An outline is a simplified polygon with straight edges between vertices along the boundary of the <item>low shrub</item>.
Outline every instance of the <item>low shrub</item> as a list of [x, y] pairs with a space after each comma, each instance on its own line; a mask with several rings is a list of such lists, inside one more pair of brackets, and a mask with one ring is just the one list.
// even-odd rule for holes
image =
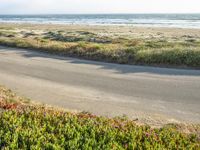
[[[78, 40], [71, 40], [74, 38], [79, 38], [79, 37], [71, 35], [70, 36], [65, 36], [66, 40], [55, 39], [55, 32], [49, 32], [48, 35], [52, 35], [54, 36], [53, 40], [52, 38], [32, 37], [25, 38], [15, 37], [0, 37], [0, 45], [4, 45], [14, 47], [25, 48], [29, 48], [42, 51], [66, 56], [70, 56], [94, 60], [110, 62], [118, 63], [131, 64], [161, 65], [181, 66], [200, 68], [200, 45], [198, 41], [192, 42], [168, 42], [164, 40], [158, 40], [160, 41], [152, 40], [146, 40], [138, 39], [130, 40], [121, 38], [110, 40], [113, 42], [104, 42], [106, 41], [105, 37], [95, 37], [96, 40], [91, 41], [89, 37], [84, 37], [84, 39], [81, 38]], [[100, 42], [96, 39], [105, 40]], [[57, 35], [62, 33], [56, 33]]]
[[65, 111], [33, 104], [29, 103], [23, 103], [23, 98], [20, 98], [4, 87], [0, 86], [0, 149], [56, 149], [87, 149], [140, 149], [191, 149], [198, 150], [200, 147], [200, 140], [197, 134], [188, 134], [178, 131], [175, 125], [167, 125], [161, 128], [152, 128], [146, 125], [140, 126], [136, 125], [135, 122], [123, 117], [113, 118], [100, 117], [87, 113], [73, 113]]
[[112, 119], [105, 118], [83, 113], [75, 114], [59, 111], [46, 109], [43, 107], [30, 107], [18, 110], [7, 110], [0, 114], [0, 145], [1, 149], [196, 149], [200, 148], [198, 138], [194, 135], [187, 135], [179, 132], [172, 128], [165, 127], [160, 129], [153, 129], [148, 126], [138, 126], [133, 122], [128, 120]]

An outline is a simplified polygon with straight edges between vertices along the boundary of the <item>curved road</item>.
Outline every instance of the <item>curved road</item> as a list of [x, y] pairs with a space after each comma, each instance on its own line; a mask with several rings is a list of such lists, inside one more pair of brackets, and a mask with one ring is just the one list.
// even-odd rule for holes
[[0, 47], [0, 83], [14, 90], [19, 94], [40, 102], [69, 109], [83, 111], [88, 111], [96, 114], [110, 116], [116, 116], [125, 114], [132, 118], [138, 118], [147, 122], [166, 121], [170, 122], [175, 121], [180, 121], [200, 123], [200, 70], [167, 69], [163, 68], [135, 66], [114, 64], [98, 62], [82, 60], [70, 58], [55, 56], [29, 50], [10, 48]]

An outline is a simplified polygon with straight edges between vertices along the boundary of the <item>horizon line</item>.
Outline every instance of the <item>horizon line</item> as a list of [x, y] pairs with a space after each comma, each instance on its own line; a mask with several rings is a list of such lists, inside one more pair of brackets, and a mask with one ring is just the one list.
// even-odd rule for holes
[[167, 13], [163, 12], [150, 12], [152, 13], [148, 12], [150, 13], [27, 13], [29, 14], [21, 13], [11, 13], [13, 14], [6, 13], [0, 14], [1, 15], [127, 15], [142, 14], [146, 15], [151, 14], [200, 14], [200, 12], [180, 12], [182, 13], [178, 12]]

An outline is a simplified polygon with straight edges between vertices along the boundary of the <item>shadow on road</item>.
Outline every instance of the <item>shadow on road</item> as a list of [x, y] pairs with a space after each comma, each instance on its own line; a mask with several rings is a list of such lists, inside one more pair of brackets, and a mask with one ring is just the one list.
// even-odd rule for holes
[[94, 61], [80, 59], [76, 58], [72, 58], [68, 57], [49, 54], [42, 52], [34, 50], [23, 49], [13, 48], [4, 47], [0, 47], [0, 53], [2, 53], [6, 51], [14, 52], [24, 57], [31, 58], [36, 57], [56, 59], [64, 61], [66, 61], [66, 63], [79, 64], [83, 64], [94, 65], [99, 67], [99, 69], [107, 69], [115, 71], [115, 73], [125, 74], [128, 73], [145, 73], [162, 75], [183, 76], [199, 76], [200, 78], [200, 70], [185, 69], [165, 68], [144, 66], [132, 65], [117, 64], [109, 63]]

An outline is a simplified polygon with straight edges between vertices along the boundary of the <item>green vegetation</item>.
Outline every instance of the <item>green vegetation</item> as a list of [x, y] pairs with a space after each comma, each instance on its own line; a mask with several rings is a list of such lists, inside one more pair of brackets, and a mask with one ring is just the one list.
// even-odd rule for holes
[[156, 65], [190, 67], [200, 68], [200, 41], [189, 37], [183, 40], [177, 41], [178, 40], [160, 39], [148, 39], [130, 38], [126, 38], [118, 36], [114, 37], [110, 37], [86, 31], [77, 31], [69, 32], [61, 30], [59, 31], [43, 31], [40, 33], [36, 33], [33, 31], [28, 31], [14, 32], [14, 30], [0, 30], [0, 45], [4, 45], [9, 46], [23, 48], [28, 48], [42, 51], [65, 56], [70, 56], [93, 60], [103, 61], [110, 62], [126, 64], [135, 64]]
[[148, 126], [137, 126], [134, 121], [128, 120], [124, 118], [117, 118], [111, 119], [104, 117], [100, 117], [87, 113], [72, 113], [45, 107], [31, 104], [23, 104], [22, 99], [18, 97], [10, 91], [0, 86], [0, 148], [3, 149], [75, 149], [140, 149], [192, 149], [196, 150], [200, 148], [200, 142], [197, 134], [188, 134], [178, 131], [175, 125], [168, 125], [162, 128], [154, 129]]

